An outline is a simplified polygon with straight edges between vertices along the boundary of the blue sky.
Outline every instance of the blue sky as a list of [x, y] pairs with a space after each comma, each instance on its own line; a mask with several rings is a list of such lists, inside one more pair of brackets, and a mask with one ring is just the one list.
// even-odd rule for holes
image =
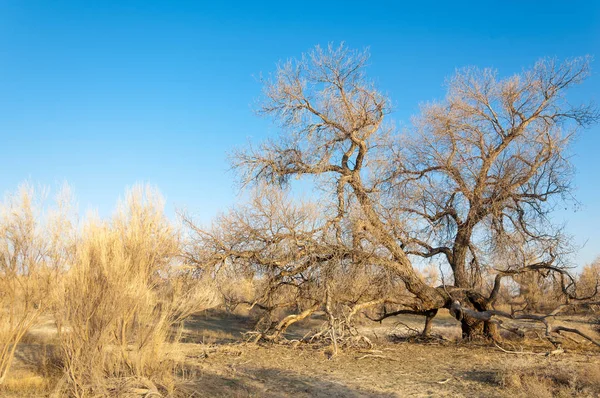
[[[389, 2], [368, 1], [304, 2], [100, 1], [0, 1], [0, 192], [12, 191], [25, 179], [50, 186], [67, 180], [75, 191], [81, 212], [94, 207], [108, 215], [126, 186], [145, 181], [157, 185], [166, 197], [170, 215], [175, 207], [185, 207], [205, 221], [235, 203], [238, 192], [227, 161], [227, 153], [251, 140], [255, 143], [277, 132], [270, 122], [254, 115], [253, 106], [262, 89], [256, 77], [274, 70], [277, 61], [299, 56], [316, 45], [344, 41], [353, 48], [371, 47], [370, 75], [382, 90], [389, 94], [395, 106], [394, 120], [406, 123], [421, 103], [444, 96], [443, 82], [456, 68], [471, 65], [496, 67], [504, 76], [518, 72], [546, 55], [561, 58], [589, 54], [596, 57], [592, 78], [571, 93], [572, 101], [600, 101], [600, 1], [565, 1]], [[573, 161], [578, 169], [576, 194], [583, 206], [575, 213], [571, 208], [556, 213], [557, 220], [568, 220], [568, 229], [580, 244], [587, 242], [575, 260], [582, 265], [600, 254], [600, 155], [600, 126], [583, 131], [573, 148]]]

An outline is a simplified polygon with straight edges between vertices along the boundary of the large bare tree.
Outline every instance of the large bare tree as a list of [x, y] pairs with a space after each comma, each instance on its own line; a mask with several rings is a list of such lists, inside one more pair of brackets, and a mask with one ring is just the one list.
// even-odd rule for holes
[[[598, 113], [591, 106], [573, 107], [565, 99], [566, 90], [584, 80], [589, 73], [589, 61], [584, 58], [561, 63], [543, 59], [530, 70], [502, 80], [491, 70], [466, 69], [457, 73], [449, 82], [445, 100], [424, 106], [410, 130], [401, 135], [384, 121], [390, 112], [390, 102], [364, 74], [369, 54], [341, 47], [317, 48], [302, 58], [281, 64], [274, 75], [264, 81], [264, 101], [260, 112], [276, 121], [282, 132], [279, 138], [237, 152], [233, 158], [245, 184], [261, 182], [282, 187], [292, 179], [310, 175], [322, 190], [318, 238], [311, 237], [313, 263], [329, 264], [334, 257], [345, 268], [381, 269], [390, 280], [401, 280], [403, 295], [392, 297], [389, 293], [353, 300], [353, 311], [373, 305], [383, 306], [381, 317], [410, 311], [431, 317], [439, 308], [448, 308], [462, 323], [465, 336], [484, 330], [491, 337], [497, 337], [491, 320], [506, 315], [492, 308], [503, 277], [528, 272], [556, 272], [563, 277], [568, 274], [559, 261], [564, 238], [546, 217], [554, 200], [568, 195], [571, 177], [567, 151], [575, 130], [598, 120]], [[439, 256], [451, 269], [454, 286], [428, 286], [415, 265], [418, 258], [432, 259]], [[282, 269], [279, 255], [269, 260], [255, 253], [246, 249], [237, 252], [228, 245], [221, 245], [218, 260], [246, 258]], [[495, 267], [495, 286], [486, 290], [481, 282], [484, 267]], [[304, 246], [287, 249], [297, 267], [298, 253], [308, 253]], [[573, 296], [573, 279], [566, 278], [563, 291]], [[329, 307], [329, 287], [325, 284], [323, 306]], [[326, 267], [314, 275], [317, 279], [328, 275]], [[390, 301], [397, 307], [390, 313], [385, 306]], [[265, 223], [253, 230], [265, 232]], [[278, 242], [271, 233], [266, 242]], [[233, 230], [238, 222], [229, 225]]]
[[563, 273], [559, 263], [568, 241], [559, 229], [549, 221], [548, 215], [557, 201], [571, 194], [572, 169], [568, 156], [568, 147], [578, 127], [585, 127], [598, 119], [597, 111], [590, 106], [573, 107], [564, 99], [567, 89], [583, 81], [589, 74], [589, 59], [580, 58], [561, 63], [551, 60], [540, 60], [531, 70], [500, 80], [494, 70], [470, 68], [460, 71], [448, 82], [448, 92], [444, 101], [426, 105], [414, 122], [414, 131], [385, 147], [390, 153], [377, 171], [386, 177], [381, 188], [398, 199], [398, 212], [405, 216], [409, 213], [421, 228], [404, 229], [403, 242], [408, 253], [424, 257], [443, 256], [452, 269], [455, 287], [475, 289], [481, 280], [482, 266], [494, 264], [499, 277], [489, 296], [469, 295], [470, 302], [479, 310], [488, 309], [498, 291], [501, 276], [518, 273], [543, 270]]

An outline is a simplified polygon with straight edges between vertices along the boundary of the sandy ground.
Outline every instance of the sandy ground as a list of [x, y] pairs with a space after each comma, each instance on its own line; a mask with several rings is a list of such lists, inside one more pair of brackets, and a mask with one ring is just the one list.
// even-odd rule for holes
[[503, 396], [496, 379], [496, 371], [504, 366], [503, 359], [492, 358], [487, 350], [461, 347], [446, 347], [411, 344], [402, 344], [389, 347], [380, 347], [375, 351], [345, 351], [331, 360], [321, 352], [310, 349], [282, 347], [232, 346], [209, 353], [207, 357], [199, 362], [199, 371], [196, 377], [197, 396], [258, 397], [401, 397], [405, 396], [422, 397], [458, 397], [462, 396], [479, 397]]
[[[404, 342], [389, 337], [408, 333], [406, 327], [421, 327], [422, 318], [409, 316], [363, 327], [378, 341], [372, 350], [344, 350], [332, 359], [327, 349], [318, 349], [308, 346], [239, 344], [240, 334], [246, 330], [248, 319], [240, 316], [205, 315], [194, 319], [188, 325], [188, 337], [202, 338], [209, 344], [202, 346], [190, 343], [184, 345], [189, 363], [195, 363], [198, 371], [190, 376], [190, 391], [201, 397], [446, 397], [499, 397], [515, 395], [502, 389], [501, 374], [511, 369], [534, 367], [571, 367], [580, 364], [600, 367], [600, 354], [597, 350], [588, 352], [578, 351], [556, 356], [544, 356], [544, 347], [531, 347], [524, 352], [540, 351], [542, 355], [502, 353], [497, 347], [473, 343], [468, 344], [442, 340], [426, 343]], [[441, 314], [435, 321], [433, 332], [451, 339], [460, 335], [460, 327], [448, 314]], [[308, 329], [319, 325], [323, 321], [318, 318], [291, 331], [288, 337], [293, 338], [301, 335]]]
[[[193, 317], [187, 322], [182, 342], [174, 347], [183, 364], [180, 371], [184, 379], [184, 395], [196, 397], [494, 397], [515, 396], [515, 391], [503, 388], [502, 375], [511, 369], [550, 368], [566, 369], [581, 366], [600, 369], [600, 349], [572, 350], [557, 356], [544, 356], [544, 344], [525, 347], [523, 354], [502, 353], [497, 347], [483, 344], [457, 342], [460, 331], [458, 323], [446, 313], [440, 314], [434, 321], [433, 334], [443, 335], [444, 339], [422, 342], [407, 341], [404, 337], [410, 332], [408, 328], [422, 328], [423, 318], [410, 316], [387, 320], [381, 324], [365, 323], [360, 329], [376, 343], [372, 349], [347, 349], [332, 357], [330, 349], [308, 345], [256, 344], [245, 343], [241, 335], [253, 325], [250, 317], [242, 314], [232, 315], [214, 311]], [[36, 373], [35, 367], [45, 356], [39, 341], [52, 339], [52, 326], [50, 321], [35, 329], [18, 350], [13, 377], [36, 377], [42, 382], [44, 376]], [[291, 340], [319, 327], [325, 319], [319, 316], [290, 329], [287, 337]], [[520, 349], [508, 341], [505, 348]]]

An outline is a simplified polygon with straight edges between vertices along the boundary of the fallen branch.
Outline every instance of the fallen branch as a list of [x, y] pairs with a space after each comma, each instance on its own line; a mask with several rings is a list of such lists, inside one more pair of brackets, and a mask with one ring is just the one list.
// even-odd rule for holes
[[496, 347], [502, 351], [502, 352], [510, 354], [523, 355], [529, 355], [544, 356], [557, 355], [563, 353], [565, 352], [562, 348], [558, 348], [552, 351], [548, 352], [538, 353], [534, 352], [518, 351], [514, 351], [506, 350], [496, 343], [494, 343]]
[[[563, 311], [574, 306], [573, 304], [562, 304], [546, 315], [526, 314], [512, 314], [497, 310], [476, 311], [463, 307], [458, 301], [454, 301], [451, 306], [450, 310], [453, 315], [460, 321], [465, 314], [470, 317], [483, 321], [493, 321], [493, 317], [498, 316], [516, 320], [528, 320], [537, 321], [543, 323], [546, 329], [545, 336], [555, 347], [559, 348], [558, 337], [565, 337], [559, 335], [562, 332], [577, 334], [600, 348], [600, 341], [577, 329], [563, 326], [551, 326], [550, 320], [557, 317]], [[496, 320], [496, 322], [501, 323], [501, 320]], [[576, 305], [580, 305], [578, 302]]]
[[398, 359], [393, 358], [382, 355], [376, 354], [367, 354], [357, 358], [357, 360], [361, 360], [367, 358], [377, 358], [384, 359], [392, 361], [398, 361]]
[[578, 329], [561, 326], [557, 326], [552, 329], [552, 331], [559, 334], [562, 332], [574, 333], [584, 338], [592, 343], [597, 346], [600, 347], [600, 343], [599, 341], [584, 333], [578, 330]]

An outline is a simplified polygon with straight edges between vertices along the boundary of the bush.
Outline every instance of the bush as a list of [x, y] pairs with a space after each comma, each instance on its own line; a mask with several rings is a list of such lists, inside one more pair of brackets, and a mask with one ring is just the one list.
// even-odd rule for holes
[[191, 313], [208, 307], [215, 301], [211, 290], [204, 289], [184, 270], [176, 266], [180, 247], [179, 236], [162, 214], [162, 202], [154, 190], [138, 188], [131, 191], [111, 222], [91, 221], [84, 227], [83, 233], [76, 246], [74, 263], [66, 276], [60, 298], [61, 308], [55, 315], [59, 331], [65, 376], [57, 388], [60, 392], [79, 397], [90, 395], [120, 396], [125, 394], [174, 393], [173, 371], [176, 363], [169, 346], [177, 341], [177, 334], [173, 329]]
[[43, 313], [52, 303], [49, 299], [58, 274], [59, 265], [64, 259], [64, 246], [69, 236], [70, 224], [65, 216], [63, 203], [59, 199], [56, 211], [43, 214], [43, 196], [26, 184], [21, 186], [15, 194], [7, 196], [5, 200], [0, 206], [0, 385], [4, 384], [13, 360], [17, 346]]

